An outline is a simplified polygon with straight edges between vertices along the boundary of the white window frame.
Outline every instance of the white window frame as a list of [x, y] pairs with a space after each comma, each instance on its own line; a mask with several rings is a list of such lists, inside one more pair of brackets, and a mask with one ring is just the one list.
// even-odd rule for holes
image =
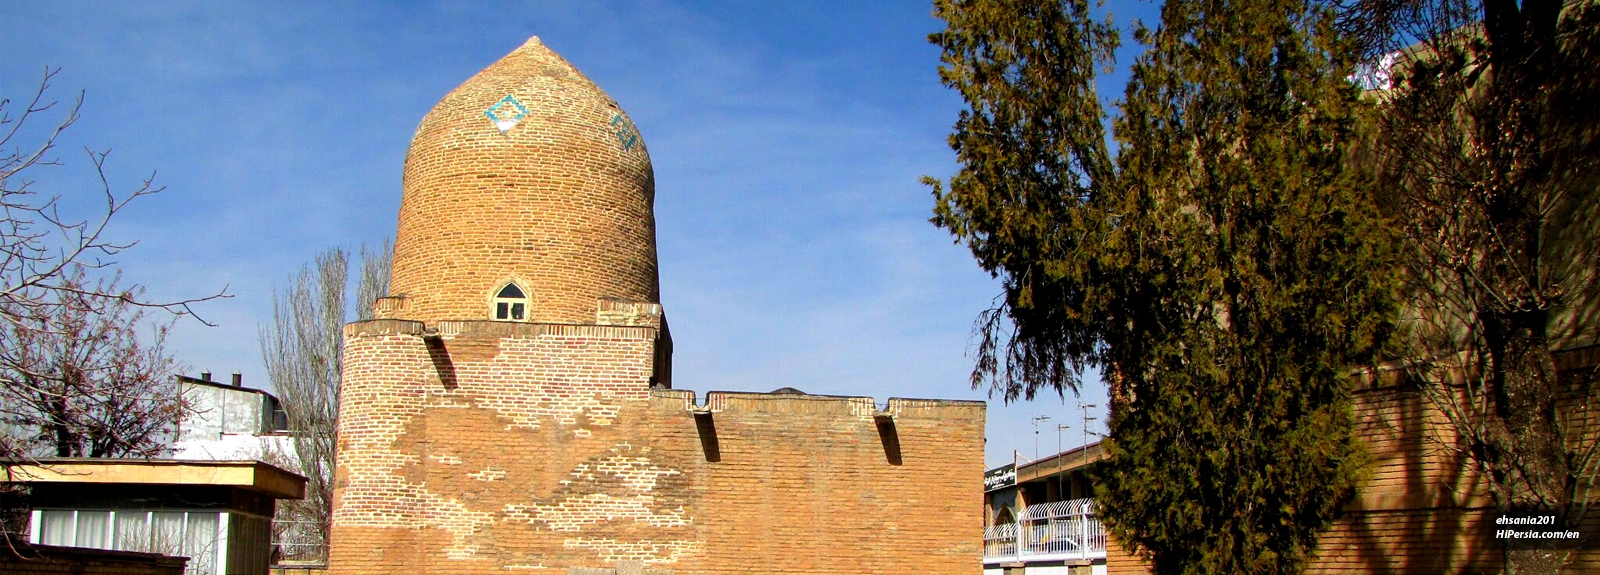
[[[530, 290], [525, 287], [515, 280], [503, 283], [492, 294], [490, 306], [490, 317], [496, 321], [531, 322], [531, 303]], [[506, 297], [501, 295], [507, 288], [514, 288], [521, 293], [522, 297]], [[499, 310], [502, 305], [506, 306], [508, 312], [502, 317]], [[520, 318], [516, 317], [516, 306], [521, 306], [522, 313]]]
[[57, 508], [40, 509], [36, 508], [30, 514], [29, 543], [42, 544], [43, 511], [70, 511], [72, 515], [71, 525], [65, 530], [70, 536], [71, 546], [76, 546], [78, 516], [80, 512], [108, 513], [108, 517], [105, 539], [110, 545], [109, 551], [115, 548], [114, 535], [119, 513], [145, 515], [145, 526], [153, 532], [153, 513], [160, 512], [183, 513], [183, 521], [179, 528], [179, 534], [187, 534], [191, 514], [204, 514], [216, 516], [217, 522], [212, 543], [214, 547], [212, 571], [210, 574], [198, 574], [186, 567], [185, 575], [224, 575], [228, 561], [229, 523], [230, 512], [225, 510], [209, 509], [176, 508], [170, 509], [124, 509], [102, 508], [67, 509]]

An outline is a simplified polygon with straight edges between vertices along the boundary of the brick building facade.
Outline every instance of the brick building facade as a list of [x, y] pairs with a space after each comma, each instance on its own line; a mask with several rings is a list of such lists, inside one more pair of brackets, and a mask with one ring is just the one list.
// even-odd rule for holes
[[653, 211], [654, 179], [646, 147], [631, 121], [607, 95], [535, 38], [452, 91], [421, 121], [407, 160], [390, 296], [375, 302], [376, 319], [347, 325], [329, 570], [334, 574], [511, 572], [576, 574], [699, 573], [880, 573], [977, 574], [980, 570], [984, 411], [982, 402], [831, 397], [789, 393], [695, 393], [671, 389], [671, 337], [659, 300]]

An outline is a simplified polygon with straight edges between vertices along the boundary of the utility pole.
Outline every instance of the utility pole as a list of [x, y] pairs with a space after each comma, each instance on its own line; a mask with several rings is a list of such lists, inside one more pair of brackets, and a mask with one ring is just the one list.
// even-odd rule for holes
[[1083, 439], [1081, 454], [1084, 462], [1087, 463], [1087, 445], [1088, 425], [1089, 421], [1097, 420], [1098, 418], [1090, 417], [1087, 410], [1099, 406], [1092, 404], [1079, 403], [1078, 406], [1083, 417], [1082, 435]]
[[1057, 471], [1061, 466], [1061, 459], [1059, 456], [1062, 452], [1062, 431], [1070, 429], [1070, 425], [1066, 424], [1059, 424], [1056, 426], [1058, 439], [1056, 463], [1055, 468]]
[[1035, 449], [1033, 453], [1033, 459], [1037, 461], [1039, 453], [1039, 424], [1052, 418], [1046, 415], [1037, 415], [1030, 419], [1034, 425], [1035, 439]]

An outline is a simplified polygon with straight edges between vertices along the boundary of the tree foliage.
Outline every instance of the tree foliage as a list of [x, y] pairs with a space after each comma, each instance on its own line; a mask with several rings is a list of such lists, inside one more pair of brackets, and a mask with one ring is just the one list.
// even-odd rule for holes
[[[0, 338], [0, 391], [9, 432], [0, 437], [0, 457], [30, 457], [43, 454], [82, 456], [148, 456], [158, 452], [182, 405], [168, 376], [172, 366], [163, 349], [166, 327], [155, 326], [150, 339], [141, 342], [139, 331], [151, 318], [145, 311], [161, 310], [178, 316], [195, 314], [190, 304], [228, 296], [223, 292], [199, 298], [170, 301], [148, 299], [141, 285], [123, 283], [117, 273], [105, 281], [92, 280], [115, 268], [112, 258], [133, 245], [107, 239], [112, 220], [135, 200], [161, 192], [149, 177], [125, 193], [114, 190], [105, 170], [110, 151], [84, 150], [98, 189], [57, 192], [39, 185], [46, 172], [67, 166], [56, 154], [56, 140], [77, 122], [84, 97], [81, 92], [69, 107], [61, 109], [48, 96], [56, 70], [46, 69], [32, 94], [20, 100], [0, 97]], [[85, 192], [102, 200], [98, 211], [84, 219], [63, 209], [63, 197], [81, 199]], [[47, 117], [60, 111], [53, 124]]]
[[934, 179], [935, 221], [969, 246], [980, 265], [1003, 280], [1002, 305], [980, 317], [981, 346], [973, 379], [1014, 400], [1041, 388], [1076, 389], [1082, 368], [1099, 366], [1112, 386], [1110, 457], [1096, 494], [1109, 528], [1160, 573], [1280, 573], [1297, 571], [1358, 480], [1362, 455], [1350, 436], [1349, 385], [1353, 369], [1374, 362], [1389, 340], [1395, 314], [1393, 277], [1383, 262], [1391, 249], [1366, 180], [1346, 166], [1363, 127], [1364, 104], [1347, 78], [1351, 67], [1323, 9], [1288, 0], [1168, 0], [1156, 29], [1137, 27], [1134, 36], [1143, 46], [1113, 128], [1118, 149], [1113, 160], [1102, 134], [1105, 117], [1094, 91], [1095, 67], [1107, 63], [1117, 35], [1109, 23], [1096, 21], [1085, 1], [948, 0], [936, 4], [948, 28], [930, 38], [945, 50], [941, 78], [969, 102], [950, 139], [961, 167], [946, 188]]
[[339, 247], [325, 251], [291, 277], [283, 289], [273, 294], [273, 318], [260, 329], [261, 349], [270, 379], [286, 410], [295, 453], [284, 458], [308, 479], [306, 499], [282, 504], [279, 517], [290, 530], [286, 537], [302, 544], [325, 549], [330, 523], [342, 360], [342, 329], [353, 308], [362, 320], [371, 318], [371, 302], [387, 293], [392, 247], [387, 244], [378, 249], [362, 248], [354, 303], [347, 295], [351, 253]]

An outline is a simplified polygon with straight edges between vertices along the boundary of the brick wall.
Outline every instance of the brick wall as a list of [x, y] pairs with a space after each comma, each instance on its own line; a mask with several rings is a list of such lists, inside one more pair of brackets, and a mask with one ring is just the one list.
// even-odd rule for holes
[[[1500, 545], [1493, 540], [1493, 503], [1480, 478], [1464, 466], [1452, 450], [1455, 435], [1446, 419], [1419, 391], [1390, 383], [1360, 390], [1354, 397], [1355, 432], [1371, 456], [1370, 477], [1359, 487], [1356, 498], [1332, 528], [1323, 534], [1307, 574], [1403, 573], [1500, 573], [1503, 563]], [[1115, 544], [1108, 546], [1108, 573], [1146, 573], [1148, 567]], [[1583, 406], [1586, 398], [1577, 389], [1564, 402], [1562, 407], [1592, 428], [1599, 426]], [[1571, 573], [1600, 570], [1600, 552], [1588, 548], [1574, 555]], [[1600, 535], [1600, 513], [1589, 513], [1581, 532]]]
[[531, 572], [540, 573], [753, 573], [976, 573], [980, 571], [983, 404], [893, 399], [881, 415], [870, 399], [758, 394], [708, 394], [709, 406], [696, 415], [689, 392], [649, 389], [659, 331], [649, 326], [556, 325], [442, 321], [430, 335], [419, 321], [377, 320], [348, 325], [330, 570], [334, 574]]
[[703, 552], [682, 564], [679, 573], [788, 573], [799, 574], [916, 573], [938, 574], [979, 573], [981, 552], [984, 407], [982, 403], [892, 399], [886, 406], [887, 417], [877, 417], [873, 399], [793, 395], [708, 393], [709, 414], [694, 416], [686, 408], [684, 392], [658, 392], [652, 407], [663, 448], [683, 452], [690, 488], [697, 493], [697, 518], [704, 542]]
[[[536, 37], [448, 93], [420, 123], [406, 160], [390, 293], [408, 298], [408, 320], [489, 319], [491, 299], [505, 282], [515, 280], [531, 293], [533, 322], [593, 323], [596, 298], [613, 297], [634, 301], [659, 302], [653, 209], [654, 177], [648, 153], [632, 122], [611, 98]], [[519, 103], [528, 115], [503, 132], [485, 113], [495, 107], [500, 116], [520, 114]]]

